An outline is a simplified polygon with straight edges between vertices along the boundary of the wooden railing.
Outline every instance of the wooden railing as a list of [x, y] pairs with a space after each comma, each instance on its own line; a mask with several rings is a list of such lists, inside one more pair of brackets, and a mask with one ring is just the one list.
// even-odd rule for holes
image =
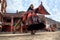
[[11, 23], [9, 22], [3, 22], [3, 25], [11, 25]]

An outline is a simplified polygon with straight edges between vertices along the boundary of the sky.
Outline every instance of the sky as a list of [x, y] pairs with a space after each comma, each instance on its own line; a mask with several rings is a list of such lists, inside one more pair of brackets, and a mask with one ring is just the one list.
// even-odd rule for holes
[[46, 15], [46, 17], [47, 17], [60, 22], [60, 0], [12, 0], [7, 0], [7, 6], [6, 10], [9, 14], [10, 12], [13, 13], [17, 11], [15, 10], [22, 11], [26, 11], [30, 5], [31, 4], [35, 5], [34, 6], [34, 8], [37, 8], [41, 3], [41, 1], [42, 1], [43, 5], [45, 8], [50, 14], [51, 15]]

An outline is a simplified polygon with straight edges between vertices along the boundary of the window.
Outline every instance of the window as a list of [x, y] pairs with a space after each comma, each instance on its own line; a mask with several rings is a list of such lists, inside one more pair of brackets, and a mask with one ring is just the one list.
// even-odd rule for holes
[[11, 22], [11, 20], [9, 19], [7, 19], [6, 22]]

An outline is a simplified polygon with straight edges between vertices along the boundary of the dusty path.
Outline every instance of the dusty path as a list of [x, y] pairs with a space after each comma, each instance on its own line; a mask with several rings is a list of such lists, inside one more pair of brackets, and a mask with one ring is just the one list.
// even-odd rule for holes
[[58, 32], [40, 32], [35, 34], [37, 35], [30, 35], [30, 33], [24, 34], [13, 34], [15, 35], [11, 34], [1, 34], [0, 36], [0, 40], [60, 40], [60, 31], [56, 31]]

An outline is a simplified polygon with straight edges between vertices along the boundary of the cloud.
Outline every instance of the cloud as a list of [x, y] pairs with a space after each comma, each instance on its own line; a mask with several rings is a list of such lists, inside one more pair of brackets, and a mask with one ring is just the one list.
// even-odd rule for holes
[[33, 4], [36, 9], [40, 4], [41, 1], [39, 0], [30, 0], [31, 3], [29, 4]]
[[60, 21], [60, 0], [57, 1], [57, 0], [7, 0], [8, 5], [7, 3], [8, 7], [7, 5], [7, 12], [16, 12], [16, 10], [22, 11], [26, 11], [30, 5], [31, 4], [33, 4], [36, 9], [39, 5], [40, 5], [41, 1], [43, 2], [43, 7], [44, 5], [45, 9], [52, 15], [46, 16], [53, 19], [57, 21]]
[[7, 5], [7, 12], [11, 11], [12, 9], [12, 12], [16, 12], [16, 10], [22, 11], [24, 7], [23, 7], [21, 3], [22, 3], [22, 0], [7, 0], [8, 5], [7, 3], [8, 7]]
[[[60, 0], [56, 1], [58, 0], [47, 0], [49, 1], [45, 0], [43, 2], [44, 6], [51, 15], [47, 16], [45, 16], [53, 19], [57, 21], [60, 21], [60, 17], [59, 19], [60, 15], [60, 7], [59, 6]], [[58, 3], [58, 1], [59, 1], [59, 2]]]

